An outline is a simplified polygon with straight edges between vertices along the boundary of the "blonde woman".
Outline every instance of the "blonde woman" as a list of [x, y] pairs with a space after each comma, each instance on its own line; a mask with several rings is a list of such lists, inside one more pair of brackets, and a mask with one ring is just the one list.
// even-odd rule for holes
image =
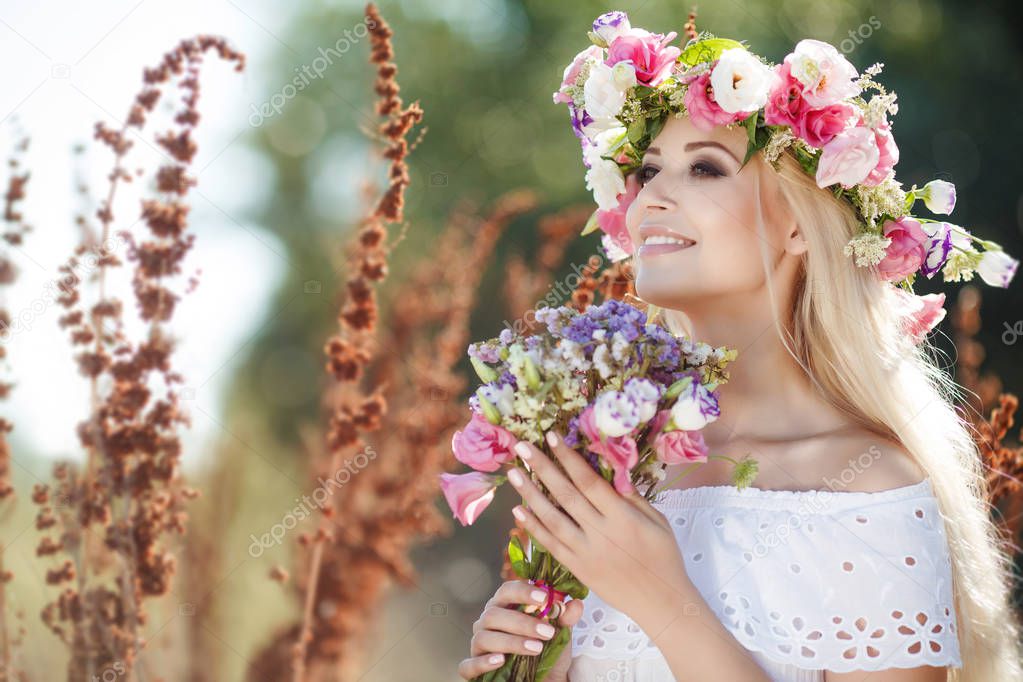
[[[607, 246], [633, 256], [637, 293], [673, 332], [741, 351], [719, 395], [721, 418], [702, 429], [711, 453], [754, 456], [760, 466], [754, 487], [739, 490], [730, 484], [730, 467], [720, 460], [668, 469], [667, 482], [689, 472], [652, 502], [617, 494], [555, 435], [555, 453], [565, 471], [527, 443], [528, 469], [508, 478], [525, 499], [518, 523], [591, 589], [585, 600], [566, 603], [555, 623], [572, 627], [571, 643], [545, 680], [666, 682], [678, 680], [939, 682], [998, 682], [1022, 679], [1017, 622], [1009, 603], [1011, 569], [989, 517], [981, 461], [966, 424], [955, 411], [956, 387], [935, 365], [925, 335], [940, 317], [940, 299], [918, 297], [899, 286], [910, 267], [966, 277], [971, 265], [990, 283], [1007, 285], [1016, 267], [992, 242], [982, 242], [995, 258], [955, 261], [948, 243], [968, 255], [964, 232], [948, 235], [925, 223], [929, 240], [921, 245], [886, 224], [905, 222], [891, 207], [873, 226], [863, 217], [874, 209], [837, 191], [882, 186], [878, 175], [858, 183], [849, 177], [879, 170], [890, 187], [897, 148], [878, 131], [874, 156], [824, 159], [828, 141], [854, 125], [808, 128], [768, 141], [751, 135], [740, 114], [774, 122], [793, 99], [777, 100], [784, 80], [815, 72], [810, 110], [848, 100], [848, 62], [817, 44], [800, 43], [812, 64], [793, 57], [767, 75], [745, 62], [723, 77], [713, 69], [732, 57], [716, 49], [698, 76], [672, 65], [700, 65], [661, 37], [632, 28], [622, 13], [608, 13], [594, 23], [594, 43], [603, 52], [585, 51], [566, 71], [564, 88], [587, 160]], [[523, 580], [503, 584], [475, 624], [469, 655], [458, 670], [466, 679], [500, 667], [506, 653], [534, 655], [555, 629], [515, 608], [545, 594]], [[616, 102], [585, 81], [625, 53], [641, 87], [656, 88], [672, 73], [703, 90], [673, 98], [686, 114], [666, 115], [646, 138], [633, 134], [616, 149], [605, 134], [630, 106]], [[599, 176], [604, 161], [624, 166], [621, 186]], [[565, 511], [544, 500], [532, 476], [543, 480]], [[952, 210], [936, 184], [927, 207]], [[760, 94], [741, 88], [761, 77]], [[638, 83], [625, 78], [616, 87], [635, 88]], [[612, 203], [600, 194], [608, 181]]]

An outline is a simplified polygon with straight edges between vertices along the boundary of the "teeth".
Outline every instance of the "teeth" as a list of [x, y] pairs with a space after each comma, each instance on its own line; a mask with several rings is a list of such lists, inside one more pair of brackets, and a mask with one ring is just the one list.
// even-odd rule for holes
[[691, 240], [683, 240], [665, 236], [658, 235], [647, 237], [643, 243], [646, 244], [673, 244], [688, 245], [692, 243]]

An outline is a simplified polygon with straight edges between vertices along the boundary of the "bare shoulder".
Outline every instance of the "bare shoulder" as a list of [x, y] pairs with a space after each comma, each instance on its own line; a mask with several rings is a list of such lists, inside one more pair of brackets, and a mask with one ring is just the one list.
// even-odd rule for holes
[[901, 443], [864, 428], [831, 437], [823, 450], [834, 455], [826, 459], [829, 472], [824, 475], [830, 489], [838, 491], [876, 492], [916, 484], [928, 475]]

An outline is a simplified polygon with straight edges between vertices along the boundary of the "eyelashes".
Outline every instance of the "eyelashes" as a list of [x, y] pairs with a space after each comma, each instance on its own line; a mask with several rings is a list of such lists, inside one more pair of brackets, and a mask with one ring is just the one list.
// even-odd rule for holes
[[[719, 177], [724, 175], [714, 164], [707, 161], [700, 160], [690, 164], [689, 171], [690, 175], [698, 178], [713, 177]], [[650, 170], [655, 173], [659, 170], [654, 166], [647, 164], [643, 164], [638, 171], [637, 176], [641, 187], [651, 180]]]

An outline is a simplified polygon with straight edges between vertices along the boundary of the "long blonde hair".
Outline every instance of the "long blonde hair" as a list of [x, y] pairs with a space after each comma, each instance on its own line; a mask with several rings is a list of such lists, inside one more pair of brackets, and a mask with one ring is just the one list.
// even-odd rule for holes
[[[787, 351], [798, 361], [823, 396], [857, 422], [900, 443], [928, 474], [943, 516], [950, 549], [962, 669], [951, 669], [947, 680], [958, 682], [1003, 682], [1023, 679], [1020, 666], [1019, 625], [1011, 605], [1012, 561], [991, 519], [983, 463], [971, 433], [973, 427], [953, 407], [962, 400], [961, 388], [937, 365], [938, 350], [927, 341], [916, 347], [901, 330], [901, 317], [889, 285], [842, 253], [845, 243], [857, 233], [860, 219], [851, 205], [818, 186], [788, 151], [778, 158], [778, 189], [809, 248], [802, 260], [791, 308], [782, 312], [768, 276], [776, 329]], [[679, 311], [651, 308], [652, 317], [659, 316], [674, 333], [687, 333]], [[758, 225], [765, 272], [771, 273], [762, 218]], [[750, 161], [751, 171], [774, 172], [759, 153]]]

